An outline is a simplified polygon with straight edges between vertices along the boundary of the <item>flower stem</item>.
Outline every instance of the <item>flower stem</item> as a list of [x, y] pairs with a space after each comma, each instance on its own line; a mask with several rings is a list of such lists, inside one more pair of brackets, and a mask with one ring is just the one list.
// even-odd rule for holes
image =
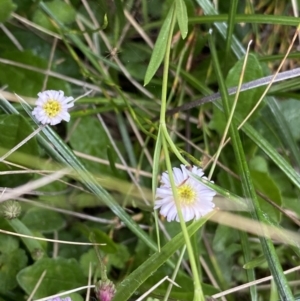
[[173, 174], [171, 163], [168, 151], [168, 147], [166, 139], [165, 140], [163, 136], [163, 147], [165, 155], [166, 163], [173, 194], [176, 206], [176, 210], [177, 210], [182, 231], [185, 241], [192, 271], [194, 284], [194, 301], [204, 301], [204, 298], [199, 275], [196, 262], [195, 257], [190, 239], [181, 209], [178, 195], [174, 179]]
[[166, 113], [167, 101], [168, 79], [169, 67], [170, 53], [172, 37], [176, 19], [175, 6], [175, 1], [172, 7], [172, 19], [169, 33], [164, 61], [163, 77], [162, 86], [161, 106], [160, 117], [160, 130], [162, 145], [164, 151], [166, 162], [168, 172], [178, 214], [189, 257], [192, 271], [193, 275], [194, 285], [194, 301], [204, 301], [204, 297], [203, 294], [196, 262], [193, 250], [184, 219], [181, 210], [177, 191], [173, 175], [172, 167], [169, 154], [168, 148], [168, 144], [171, 146], [172, 150], [176, 149], [175, 153], [184, 164], [187, 164], [187, 162], [182, 156], [178, 156], [179, 153], [176, 148], [167, 130], [165, 117]]

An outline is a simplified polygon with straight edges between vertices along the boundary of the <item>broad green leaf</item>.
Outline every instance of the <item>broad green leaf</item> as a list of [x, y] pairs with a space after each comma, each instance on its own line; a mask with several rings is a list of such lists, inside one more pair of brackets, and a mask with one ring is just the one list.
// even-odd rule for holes
[[252, 170], [254, 170], [266, 173], [268, 172], [268, 167], [267, 162], [265, 158], [261, 156], [256, 156], [252, 158], [249, 163], [249, 168]]
[[300, 106], [300, 101], [298, 100], [293, 99], [289, 99], [287, 100], [278, 102], [281, 109], [281, 111], [285, 117], [286, 121], [288, 122], [293, 136], [295, 140], [300, 140], [300, 120], [299, 116]]
[[[28, 122], [27, 122], [23, 116], [19, 115], [0, 115], [0, 133], [1, 147], [7, 149], [8, 152], [11, 148], [15, 146], [30, 134], [32, 133], [32, 129]], [[27, 142], [18, 149], [19, 152], [30, 154], [38, 154], [37, 150], [38, 146], [35, 137]], [[4, 150], [2, 150], [0, 155], [4, 155]]]
[[[266, 137], [258, 132], [255, 128], [250, 125], [251, 124], [246, 123], [242, 128], [246, 135], [265, 153], [274, 163], [287, 177], [293, 184], [300, 189], [300, 181], [299, 176], [295, 170], [287, 160], [283, 156], [279, 154], [277, 149], [271, 145], [269, 137]], [[239, 125], [242, 122], [242, 118], [236, 114], [234, 118]], [[220, 105], [216, 103], [219, 109], [222, 109]]]
[[[38, 260], [42, 258], [47, 256], [44, 250], [42, 245], [39, 240], [34, 239], [26, 237], [20, 237], [20, 238], [23, 242], [28, 250], [33, 260]], [[16, 219], [7, 220], [7, 222], [14, 231], [14, 232], [28, 236], [34, 237], [34, 235], [18, 218], [14, 218]]]
[[31, 1], [33, 0], [13, 0], [14, 4], [16, 4], [17, 8], [16, 11], [18, 14], [22, 13], [22, 15], [28, 12], [28, 10], [32, 8], [33, 5], [34, 7], [34, 2]]
[[58, 231], [65, 227], [66, 223], [64, 219], [59, 213], [49, 210], [38, 208], [33, 208], [29, 210], [28, 210], [22, 218], [22, 222], [31, 230], [34, 231], [38, 231], [44, 233], [51, 233], [55, 231]]
[[[143, 240], [152, 250], [157, 250], [157, 245], [151, 238], [126, 212], [111, 195], [101, 186], [93, 175], [87, 171], [87, 170], [70, 149], [52, 129], [48, 126], [43, 129], [43, 132], [51, 144], [51, 146], [40, 134], [38, 137], [39, 141], [50, 156], [59, 162], [76, 170], [81, 181], [87, 188], [99, 198], [99, 202], [104, 203], [111, 210], [114, 215], [118, 216], [120, 220], [122, 220], [129, 230], [133, 232], [138, 238]], [[16, 112], [16, 110], [9, 102], [2, 98], [0, 101], [2, 107], [11, 114]], [[25, 111], [29, 114], [31, 112], [24, 106]], [[167, 263], [173, 266], [170, 262]], [[55, 148], [52, 147], [53, 144]]]
[[21, 249], [16, 249], [16, 250], [6, 253], [0, 254], [0, 292], [6, 292], [13, 289], [18, 286], [17, 285], [16, 276], [19, 271], [26, 266], [28, 260], [25, 251]]
[[[61, 0], [52, 0], [54, 1], [46, 2], [46, 5], [50, 11], [54, 14], [59, 22], [66, 25], [71, 23], [75, 21], [76, 12], [72, 6], [68, 4]], [[47, 29], [54, 31], [56, 31], [56, 29], [49, 19], [49, 15], [48, 17], [44, 12], [40, 10], [36, 10], [33, 17], [33, 21], [39, 25]]]
[[[74, 199], [69, 200], [66, 196], [67, 185], [68, 184], [57, 181], [56, 181], [49, 184], [39, 188], [40, 191], [44, 192], [43, 194], [39, 196], [39, 200], [40, 200], [45, 204], [47, 204], [51, 206], [65, 209], [69, 209], [73, 208], [72, 205], [72, 200]], [[67, 180], [65, 179], [63, 178], [63, 180]]]
[[[85, 276], [88, 277], [89, 273], [90, 263], [91, 265], [92, 271], [94, 271], [99, 268], [99, 260], [94, 249], [89, 249], [89, 250], [80, 256], [79, 262]], [[98, 271], [98, 275], [100, 275], [100, 271]]]
[[[263, 91], [263, 88], [258, 88], [256, 89], [248, 90], [240, 93], [235, 111], [240, 114], [241, 117], [246, 117], [253, 107], [254, 107]], [[262, 77], [263, 73], [260, 64], [255, 55], [249, 54], [245, 72], [243, 82], [246, 82]], [[244, 59], [241, 59], [236, 63], [234, 67], [230, 70], [226, 79], [226, 83], [227, 87], [232, 87], [237, 86], [241, 75]], [[219, 132], [219, 134], [222, 134], [225, 128], [226, 122], [223, 111], [222, 112], [214, 106], [213, 109], [214, 112], [212, 120], [210, 124], [211, 127]], [[230, 106], [232, 106], [235, 96], [230, 96], [229, 99]], [[258, 108], [254, 116], [257, 116]], [[251, 119], [253, 119], [253, 114]]]
[[217, 263], [222, 274], [222, 282], [226, 283], [230, 283], [233, 279], [233, 275], [229, 273], [225, 273], [231, 268], [234, 263], [234, 254], [241, 251], [241, 244], [236, 240], [239, 240], [239, 236], [238, 231], [232, 228], [222, 225], [218, 225], [213, 241], [213, 248]]
[[104, 232], [99, 229], [91, 228], [90, 228], [85, 225], [77, 225], [77, 228], [92, 242], [96, 242], [104, 245], [99, 247], [102, 252], [107, 253], [116, 253], [118, 247], [116, 243]]
[[[184, 273], [180, 271], [176, 277], [176, 282], [180, 287], [174, 286], [172, 289], [169, 300], [177, 300], [192, 301], [194, 293], [193, 292], [193, 281], [191, 281], [191, 277]], [[147, 291], [167, 275], [171, 272], [167, 266], [161, 266], [149, 279], [148, 277], [147, 282], [143, 283], [138, 291], [140, 294]], [[159, 297], [159, 300], [162, 300], [166, 293], [167, 288], [169, 284], [169, 281], [164, 281], [160, 286], [156, 288], [154, 292], [155, 296]], [[215, 294], [219, 292], [219, 290], [212, 286], [204, 283], [201, 284], [204, 294], [205, 295], [210, 296]]]
[[[267, 173], [251, 170], [251, 174], [254, 185], [257, 190], [261, 192], [268, 197], [276, 204], [281, 207], [281, 201], [282, 203], [280, 191], [279, 189], [272, 178], [271, 178], [269, 174]], [[280, 218], [280, 212], [273, 206], [266, 201], [259, 197], [259, 201], [261, 209], [267, 215], [273, 220], [278, 222]]]
[[[283, 158], [283, 156], [278, 153], [278, 151], [270, 141], [270, 136], [261, 133], [248, 123], [246, 123], [242, 129], [245, 133], [258, 147], [260, 149], [277, 165], [292, 183], [296, 185], [300, 190], [300, 183], [299, 176], [295, 170], [288, 161]], [[239, 114], [235, 114], [234, 118], [237, 124], [239, 124], [243, 121]], [[224, 110], [223, 109], [219, 102], [214, 103], [220, 110]], [[191, 75], [189, 80], [196, 83], [197, 79]], [[212, 93], [207, 87], [204, 93], [207, 94]], [[253, 122], [260, 125], [259, 120], [260, 122], [261, 118], [258, 119]], [[264, 108], [263, 110], [260, 112], [264, 112]]]
[[229, 227], [222, 225], [218, 225], [215, 234], [213, 241], [213, 249], [217, 252], [224, 252], [226, 255], [226, 251], [227, 247], [237, 241], [238, 237], [238, 231]]
[[[80, 256], [90, 248], [87, 246], [76, 246], [69, 244], [60, 244], [58, 255], [59, 257], [68, 258], [74, 258], [79, 260]], [[59, 234], [59, 239], [67, 241], [69, 241], [84, 242], [84, 243], [88, 242], [86, 238], [82, 233], [78, 231], [77, 227], [77, 223], [76, 225], [68, 227], [69, 228], [60, 231]]]
[[108, 259], [109, 259], [108, 264], [120, 269], [123, 269], [128, 261], [130, 257], [130, 254], [126, 245], [122, 244], [118, 244], [117, 248], [117, 252], [110, 255]]
[[294, 185], [293, 184], [290, 180], [282, 171], [275, 167], [271, 168], [270, 169], [270, 174], [272, 177], [272, 178], [276, 184], [281, 193], [283, 199], [283, 201], [285, 197], [292, 197], [290, 198], [296, 197], [297, 193], [298, 193], [297, 190], [294, 189]]
[[151, 53], [151, 52], [148, 47], [143, 44], [135, 42], [128, 41], [127, 43], [122, 46], [122, 50], [119, 54], [119, 55], [123, 62], [129, 66], [129, 64], [131, 64], [135, 65], [144, 63], [144, 62], [149, 60]]
[[147, 85], [151, 80], [154, 75], [158, 69], [164, 57], [166, 50], [168, 37], [169, 37], [172, 20], [174, 17], [174, 13], [175, 7], [176, 6], [172, 5], [161, 28], [160, 32], [157, 38], [152, 54], [146, 73], [144, 81], [144, 85]]
[[34, 296], [35, 299], [41, 298], [55, 294], [59, 292], [73, 289], [82, 286], [86, 285], [87, 280], [84, 276], [82, 271], [77, 261], [73, 259], [68, 259], [58, 258], [52, 259], [48, 258], [44, 258], [36, 262], [32, 265], [27, 267], [19, 272], [17, 276], [17, 280], [20, 286], [24, 289], [27, 294], [31, 293], [35, 287], [43, 272], [45, 271], [47, 272], [44, 278]]
[[97, 197], [92, 194], [81, 192], [83, 193], [74, 194], [73, 198], [72, 196], [71, 204], [77, 208], [90, 208], [99, 206], [99, 203]]
[[10, 18], [11, 13], [15, 10], [17, 6], [14, 4], [12, 0], [0, 0], [0, 23], [4, 23], [6, 20]]
[[[0, 148], [0, 156], [5, 154], [32, 133], [32, 128], [24, 117], [20, 115], [0, 115], [0, 139], [1, 143]], [[17, 163], [22, 164], [26, 166], [26, 157], [21, 154], [28, 154], [36, 156], [36, 162], [38, 162], [38, 158], [39, 154], [37, 141], [35, 136], [26, 143], [17, 150], [18, 155], [13, 154], [6, 158], [11, 159], [13, 163], [17, 159]], [[25, 183], [33, 177], [30, 175], [21, 175], [16, 174], [8, 176], [0, 177], [0, 186], [5, 187], [15, 187], [24, 183]], [[0, 170], [4, 171], [8, 170], [8, 166], [0, 162]]]
[[104, 253], [108, 253], [108, 254], [112, 253], [112, 254], [117, 252], [117, 248], [118, 248], [117, 244], [113, 241], [111, 237], [110, 237], [104, 232], [98, 229], [92, 228], [88, 228], [88, 233], [86, 233], [86, 235], [92, 243], [95, 239], [95, 242], [103, 244], [106, 244], [100, 247], [100, 248]]
[[[96, 118], [90, 117], [82, 117], [75, 130], [72, 134], [70, 139], [70, 143], [74, 149], [74, 150], [106, 160], [108, 160], [107, 151], [107, 145], [110, 145], [110, 142], [100, 122]], [[108, 175], [112, 174], [111, 169], [108, 165], [100, 164], [89, 160], [81, 159], [89, 171]], [[71, 120], [67, 126], [69, 131], [72, 129], [76, 120]], [[114, 157], [115, 155], [114, 151], [113, 153]]]
[[[251, 200], [254, 209], [251, 212], [253, 218], [258, 221], [270, 223], [271, 222], [269, 218], [261, 209], [254, 187], [240, 136], [234, 123], [230, 123], [230, 128], [231, 140], [235, 154], [244, 194], [244, 196]], [[279, 259], [276, 253], [273, 242], [269, 239], [261, 235], [260, 240], [265, 255], [267, 259], [269, 268], [272, 274], [281, 298], [287, 300], [294, 300], [293, 295], [289, 285], [285, 276], [283, 273], [282, 267]], [[230, 106], [227, 89], [223, 78], [214, 42], [211, 34], [209, 37], [209, 44], [212, 55], [215, 72], [218, 78], [218, 83], [222, 97], [222, 101], [226, 117], [228, 118], [230, 114]]]
[[[179, 249], [183, 246], [184, 242], [183, 236], [182, 232], [181, 232], [163, 247], [160, 252], [156, 252], [151, 256], [120, 283], [117, 287], [117, 291], [113, 301], [121, 301], [128, 300], [129, 297], [134, 294], [139, 287], [164, 263]], [[188, 228], [188, 232], [191, 237], [206, 221], [209, 217], [208, 214], [207, 216], [191, 224]]]
[[[121, 270], [125, 267], [130, 257], [130, 255], [126, 246], [121, 244], [116, 245], [116, 252], [112, 254], [104, 254], [107, 272], [108, 272], [108, 274], [112, 267], [114, 267]], [[99, 260], [96, 254], [94, 249], [90, 249], [89, 251], [83, 254], [80, 258], [80, 264], [83, 270], [85, 275], [88, 276], [90, 262], [92, 264], [93, 270], [94, 270], [99, 267]], [[101, 245], [100, 249], [101, 251], [103, 247]], [[99, 273], [98, 275], [100, 276], [100, 271], [98, 271]]]
[[[272, 177], [274, 174], [269, 172], [266, 160], [262, 157], [258, 156], [252, 159], [249, 164], [251, 174], [254, 185], [257, 190], [265, 195], [275, 203], [276, 205], [281, 206], [282, 202], [281, 194], [280, 189], [277, 184]], [[270, 217], [275, 221], [279, 222], [278, 221], [280, 217], [280, 212], [273, 206], [266, 201], [259, 197], [260, 206], [263, 211]]]
[[[284, 115], [280, 106], [280, 102], [273, 97], [267, 97], [267, 108], [271, 117], [269, 121], [270, 126], [279, 138], [282, 145], [286, 150], [287, 154], [289, 151], [290, 155], [291, 161], [295, 168], [300, 168], [300, 161], [299, 148], [296, 142], [297, 138], [295, 139], [293, 132], [293, 125], [288, 123], [288, 119]], [[296, 105], [294, 109], [296, 111]]]
[[284, 197], [283, 198], [283, 207], [293, 211], [299, 216], [300, 216], [300, 211], [299, 200], [298, 198]]
[[[35, 97], [37, 97], [37, 93], [41, 91], [45, 77], [37, 72], [14, 66], [9, 65], [5, 65], [5, 68], [1, 63], [1, 67], [6, 72], [0, 72], [0, 83], [3, 85], [8, 85], [8, 89], [20, 95]], [[23, 51], [12, 50], [8, 50], [5, 52], [1, 53], [1, 58], [3, 58], [28, 65], [31, 67], [36, 67], [41, 69], [46, 70], [48, 65], [48, 59], [44, 59], [38, 56], [32, 52], [27, 50]], [[46, 89], [60, 90], [64, 90], [66, 95], [70, 95], [70, 86], [66, 81], [50, 77], [49, 76]]]
[[187, 35], [188, 31], [188, 19], [187, 10], [185, 2], [185, 0], [176, 0], [176, 4], [175, 7], [176, 11], [176, 15], [182, 38], [185, 39]]
[[[52, 43], [50, 41], [46, 42], [42, 36], [36, 34], [35, 32], [26, 30], [23, 28], [14, 28], [13, 34], [16, 39], [23, 47], [26, 53], [30, 53], [35, 56], [34, 59], [28, 58], [29, 61], [23, 63], [46, 70], [48, 61], [51, 54]], [[80, 78], [81, 74], [77, 63], [73, 59], [67, 51], [66, 53], [63, 48], [57, 47], [53, 55], [53, 61], [51, 65], [51, 70], [63, 75], [63, 74], [74, 78]], [[23, 59], [23, 53], [17, 52], [15, 44], [10, 40], [8, 36], [3, 34], [4, 35], [0, 35], [0, 43], [2, 52], [7, 54], [12, 53], [9, 57], [10, 60], [17, 61], [20, 54]], [[50, 76], [48, 79], [51, 86], [53, 82], [60, 82], [60, 88], [57, 84], [56, 89], [64, 90], [66, 94], [70, 95], [70, 88], [66, 89], [69, 85], [66, 81], [54, 78]], [[25, 95], [24, 91], [20, 92], [15, 90], [13, 91], [21, 95]], [[36, 93], [41, 90], [40, 86], [37, 91], [31, 96], [36, 96]], [[43, 79], [44, 75], [39, 74], [36, 72], [37, 75]], [[15, 68], [15, 72], [23, 70], [19, 68]], [[6, 68], [8, 65], [1, 64], [1, 67]], [[52, 90], [54, 87], [49, 86]], [[24, 2], [26, 0], [20, 0]], [[22, 87], [25, 89], [28, 87]], [[44, 62], [41, 61], [43, 58]], [[2, 53], [1, 56], [3, 58]]]
[[0, 233], [0, 253], [9, 253], [17, 249], [18, 249], [19, 243], [18, 239], [15, 237]]
[[254, 259], [244, 264], [243, 268], [246, 269], [253, 269], [257, 267], [259, 267], [263, 264], [266, 263], [266, 259], [265, 256], [261, 255], [262, 256], [257, 257]]

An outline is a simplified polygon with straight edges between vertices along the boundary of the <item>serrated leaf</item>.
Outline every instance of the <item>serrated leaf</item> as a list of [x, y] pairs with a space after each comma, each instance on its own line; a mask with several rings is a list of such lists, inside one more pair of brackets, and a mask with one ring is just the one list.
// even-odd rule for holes
[[0, 23], [3, 23], [10, 18], [11, 13], [15, 10], [17, 6], [14, 4], [12, 0], [0, 0]]
[[41, 276], [44, 271], [48, 271], [45, 276], [34, 296], [35, 299], [41, 298], [55, 294], [59, 292], [73, 289], [82, 286], [86, 285], [87, 280], [84, 276], [82, 271], [77, 261], [73, 259], [56, 258], [54, 259], [44, 258], [39, 260], [32, 265], [20, 271], [17, 276], [17, 280], [19, 284], [25, 291], [28, 295], [32, 292]]
[[182, 38], [185, 39], [187, 35], [188, 31], [188, 18], [186, 5], [184, 0], [176, 0], [176, 15]]
[[53, 211], [48, 210], [39, 208], [32, 208], [26, 212], [22, 219], [22, 221], [30, 230], [34, 231], [38, 231], [44, 233], [51, 233], [55, 231], [58, 231], [65, 227], [66, 223], [62, 216], [58, 213]]
[[144, 85], [147, 85], [151, 80], [154, 75], [158, 69], [164, 57], [166, 51], [168, 36], [169, 38], [171, 24], [174, 14], [174, 13], [175, 8], [173, 4], [167, 15], [162, 26], [159, 34], [156, 41], [152, 54], [146, 73], [144, 81]]

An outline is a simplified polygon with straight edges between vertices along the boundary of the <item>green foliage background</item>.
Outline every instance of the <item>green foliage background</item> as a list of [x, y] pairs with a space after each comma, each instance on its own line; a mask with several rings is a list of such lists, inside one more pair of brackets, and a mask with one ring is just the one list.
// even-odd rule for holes
[[[100, 250], [107, 267], [108, 276], [117, 286], [116, 301], [135, 300], [163, 278], [172, 275], [184, 242], [182, 230], [177, 222], [167, 223], [162, 217], [159, 231], [153, 213], [153, 190], [157, 186], [156, 176], [167, 169], [166, 152], [160, 149], [159, 118], [166, 95], [166, 124], [176, 150], [170, 144], [168, 149], [173, 167], [182, 163], [176, 151], [192, 164], [199, 164], [209, 172], [211, 165], [205, 165], [218, 149], [228, 118], [225, 106], [232, 107], [236, 95], [226, 96], [226, 88], [238, 86], [248, 42], [253, 40], [244, 75], [244, 82], [249, 82], [275, 73], [291, 42], [299, 22], [293, 12], [297, 1], [217, 1], [218, 9], [208, 0], [131, 1], [79, 0], [62, 1], [0, 0], [0, 153], [1, 157], [38, 127], [30, 115], [31, 107], [20, 103], [16, 93], [32, 107], [39, 91], [46, 90], [63, 90], [67, 96], [80, 97], [71, 111], [71, 122], [44, 129], [0, 164], [0, 186], [3, 193], [68, 166], [68, 173], [56, 181], [16, 196], [22, 207], [22, 216], [11, 221], [0, 216], [0, 230], [38, 237], [88, 243], [93, 235], [98, 243], [106, 243]], [[296, 77], [274, 84], [247, 123], [238, 132], [237, 127], [259, 100], [266, 87], [251, 88], [240, 93], [229, 136], [234, 140], [223, 148], [212, 176], [218, 195], [215, 199], [219, 212], [229, 211], [233, 214], [231, 227], [205, 218], [187, 225], [191, 239], [205, 297], [273, 274], [274, 282], [255, 286], [229, 294], [226, 300], [295, 300], [300, 293], [298, 271], [285, 276], [282, 271], [299, 265], [300, 245], [298, 240], [282, 230], [297, 232], [300, 224], [299, 187], [300, 154], [299, 81]], [[0, 301], [27, 300], [45, 270], [46, 274], [34, 295], [34, 300], [87, 285], [90, 263], [92, 270], [92, 284], [100, 279], [98, 259], [92, 246], [60, 244], [0, 233]], [[184, 256], [175, 281], [181, 287], [173, 287], [168, 300], [196, 300], [188, 254]], [[269, 240], [258, 230], [237, 227], [239, 217], [245, 217], [275, 228], [282, 241]], [[297, 70], [300, 55], [297, 40], [281, 71]], [[222, 97], [187, 110], [186, 105], [220, 90]], [[169, 283], [164, 282], [148, 296], [164, 301]], [[85, 299], [86, 289], [70, 295], [73, 301]], [[183, 105], [182, 109], [174, 115], [167, 111]], [[167, 40], [171, 37], [170, 57], [165, 56], [169, 46]], [[245, 209], [250, 199], [254, 210]], [[158, 252], [158, 232], [162, 249]], [[170, 64], [166, 77], [165, 64]], [[257, 197], [250, 196], [252, 187]]]

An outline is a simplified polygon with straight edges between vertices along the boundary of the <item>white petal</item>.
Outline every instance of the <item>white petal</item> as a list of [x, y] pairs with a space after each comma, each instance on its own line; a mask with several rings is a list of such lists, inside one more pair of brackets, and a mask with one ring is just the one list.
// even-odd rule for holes
[[[46, 91], [38, 93], [38, 98], [36, 102], [36, 106], [32, 113], [36, 118], [39, 121], [43, 124], [55, 125], [59, 123], [63, 120], [68, 121], [70, 120], [70, 114], [68, 113], [68, 109], [74, 106], [74, 97], [65, 97], [63, 91], [48, 90]], [[60, 103], [60, 111], [54, 116], [49, 116], [49, 113], [45, 111], [44, 106], [49, 100], [54, 101]]]
[[[216, 192], [193, 178], [189, 176], [188, 168], [181, 164], [180, 168], [173, 168], [173, 176], [177, 187], [183, 184], [187, 185], [194, 191], [195, 195], [195, 200], [188, 204], [184, 203], [180, 204], [183, 217], [185, 221], [189, 221], [194, 219], [198, 219], [212, 211], [215, 205], [212, 201], [214, 196], [216, 195]], [[179, 221], [179, 219], [173, 195], [172, 190], [170, 186], [170, 181], [168, 173], [164, 172], [161, 178], [161, 186], [157, 189], [156, 194], [155, 209], [160, 209], [160, 214], [166, 217], [167, 221], [171, 221], [174, 220]], [[203, 179], [207, 179], [204, 175], [203, 170], [194, 166], [189, 170], [193, 173], [203, 178]]]

